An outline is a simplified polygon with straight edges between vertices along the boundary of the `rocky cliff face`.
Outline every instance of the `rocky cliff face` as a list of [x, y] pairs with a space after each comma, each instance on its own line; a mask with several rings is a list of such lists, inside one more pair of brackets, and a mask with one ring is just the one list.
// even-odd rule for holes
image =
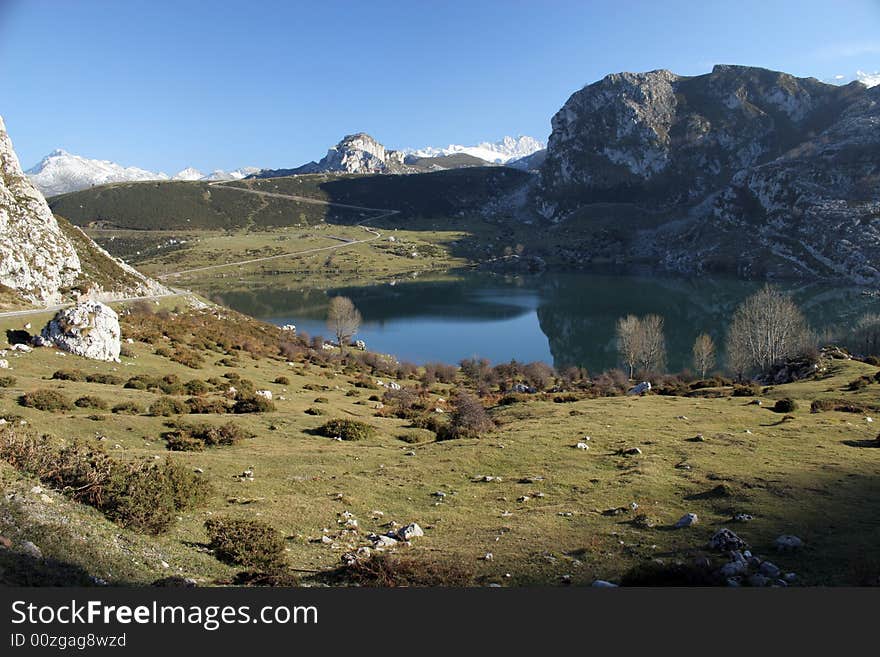
[[295, 172], [300, 173], [316, 173], [333, 172], [362, 174], [367, 173], [392, 173], [399, 172], [403, 169], [405, 153], [401, 151], [387, 150], [384, 146], [369, 135], [362, 133], [345, 136], [338, 144], [329, 150], [326, 156], [319, 161], [305, 165]]
[[81, 264], [73, 245], [63, 234], [56, 220], [43, 197], [23, 173], [2, 119], [0, 117], [0, 284], [15, 290], [25, 299], [36, 302], [55, 303], [61, 300], [63, 289], [71, 287], [81, 275]]
[[92, 294], [106, 299], [163, 294], [167, 289], [109, 255], [82, 232], [55, 217], [43, 197], [22, 170], [3, 122], [0, 117], [0, 283], [24, 301], [40, 304], [55, 304], [75, 297], [88, 289]]
[[880, 200], [880, 150], [878, 146], [878, 92], [859, 83], [837, 86], [757, 68], [717, 65], [710, 74], [686, 78], [667, 71], [613, 74], [575, 93], [552, 120], [553, 129], [536, 196], [537, 211], [556, 223], [576, 215], [588, 225], [592, 207], [620, 204], [662, 216], [651, 230], [637, 229], [620, 242], [630, 255], [647, 256], [682, 272], [719, 268], [757, 276], [812, 275], [843, 277], [862, 282], [880, 280], [880, 271], [873, 266], [879, 237], [874, 226]]

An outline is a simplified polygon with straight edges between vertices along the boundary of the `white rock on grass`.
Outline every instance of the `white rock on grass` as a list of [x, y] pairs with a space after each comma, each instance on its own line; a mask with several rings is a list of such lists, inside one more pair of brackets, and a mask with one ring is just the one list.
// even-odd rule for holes
[[399, 529], [396, 533], [398, 539], [404, 541], [408, 541], [416, 537], [420, 537], [424, 536], [424, 532], [420, 526], [417, 523], [413, 522]]
[[270, 401], [273, 399], [273, 395], [271, 391], [266, 389], [262, 389], [260, 390], [256, 390], [254, 394], [258, 397], [261, 397], [265, 399]]
[[95, 360], [119, 362], [120, 348], [120, 327], [117, 314], [108, 306], [95, 300], [88, 300], [58, 312], [42, 331], [41, 337], [44, 344], [53, 344], [61, 350]]
[[697, 514], [693, 513], [687, 513], [678, 520], [675, 524], [675, 528], [682, 528], [689, 527], [698, 523], [699, 521]]

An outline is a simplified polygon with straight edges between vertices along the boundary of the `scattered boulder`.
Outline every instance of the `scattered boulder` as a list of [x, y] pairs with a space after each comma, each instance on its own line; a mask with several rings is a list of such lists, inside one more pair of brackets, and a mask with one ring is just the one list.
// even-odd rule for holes
[[642, 450], [636, 446], [632, 448], [628, 448], [619, 450], [618, 454], [626, 456], [634, 456], [642, 454]]
[[795, 551], [803, 546], [803, 542], [799, 537], [792, 535], [780, 535], [775, 542], [776, 547], [778, 551]]
[[255, 390], [255, 396], [263, 398], [269, 401], [273, 400], [273, 395], [271, 391], [266, 389]]
[[645, 394], [651, 390], [651, 383], [647, 381], [644, 381], [629, 389], [626, 394], [629, 395], [641, 395]]
[[675, 523], [674, 528], [684, 528], [689, 527], [698, 523], [699, 521], [697, 514], [693, 513], [688, 513], [683, 516]]
[[355, 346], [358, 350], [362, 351], [366, 351], [367, 347], [366, 342], [362, 340], [358, 340], [355, 342]]
[[8, 360], [4, 359], [0, 359], [0, 369], [8, 369], [10, 368]]
[[424, 532], [420, 526], [417, 523], [413, 522], [397, 530], [396, 535], [399, 541], [408, 541], [414, 538], [424, 536]]
[[20, 551], [24, 554], [33, 558], [37, 559], [41, 559], [43, 556], [41, 549], [32, 542], [28, 540], [24, 540], [20, 545]]
[[42, 344], [53, 345], [64, 351], [96, 360], [119, 362], [120, 348], [120, 327], [117, 314], [108, 306], [95, 300], [88, 300], [71, 307], [60, 310], [41, 332]]
[[719, 551], [733, 551], [742, 550], [748, 547], [745, 541], [732, 531], [726, 528], [721, 528], [709, 539], [708, 548]]
[[736, 513], [732, 519], [735, 522], [741, 522], [739, 523], [749, 522], [753, 520], [755, 516], [745, 513]]

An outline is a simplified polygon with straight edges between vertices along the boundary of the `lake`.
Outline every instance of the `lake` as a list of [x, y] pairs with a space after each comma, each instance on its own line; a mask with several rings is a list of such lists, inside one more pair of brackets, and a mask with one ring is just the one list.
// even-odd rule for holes
[[[454, 363], [471, 356], [485, 357], [495, 363], [516, 359], [522, 362], [541, 360], [559, 366], [578, 365], [596, 371], [618, 366], [614, 332], [617, 319], [623, 315], [657, 313], [665, 318], [669, 370], [690, 367], [692, 342], [701, 332], [708, 332], [721, 348], [729, 319], [738, 304], [763, 284], [759, 282], [707, 276], [689, 278], [647, 273], [631, 275], [585, 272], [514, 276], [477, 272], [467, 272], [424, 280], [418, 278], [365, 287], [343, 287], [325, 291], [288, 287], [273, 279], [271, 287], [222, 293], [222, 301], [233, 308], [272, 323], [297, 325], [298, 332], [332, 337], [325, 323], [328, 299], [336, 295], [350, 296], [364, 317], [357, 337], [364, 340], [370, 350], [396, 354], [397, 358], [421, 364], [430, 360]], [[823, 284], [784, 282], [778, 286], [789, 292], [817, 331], [850, 324], [865, 312], [880, 312], [880, 301], [856, 287], [835, 287]]]

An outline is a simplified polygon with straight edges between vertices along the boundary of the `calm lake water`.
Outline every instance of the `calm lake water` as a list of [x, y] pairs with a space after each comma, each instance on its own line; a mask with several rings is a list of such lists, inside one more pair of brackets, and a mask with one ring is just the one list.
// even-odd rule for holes
[[[669, 368], [675, 370], [690, 366], [692, 341], [703, 331], [712, 335], [719, 346], [723, 343], [727, 323], [737, 305], [762, 283], [715, 277], [684, 278], [652, 274], [628, 275], [580, 272], [514, 276], [479, 273], [466, 273], [430, 281], [417, 279], [366, 287], [337, 288], [328, 291], [288, 288], [274, 280], [271, 288], [222, 294], [223, 301], [237, 310], [279, 325], [291, 323], [310, 335], [332, 336], [325, 323], [328, 298], [339, 294], [351, 297], [365, 318], [357, 337], [366, 341], [368, 349], [395, 354], [401, 359], [415, 362], [438, 361], [454, 363], [471, 356], [485, 357], [496, 363], [515, 359], [522, 362], [541, 360], [558, 366], [580, 365], [595, 371], [618, 366], [614, 332], [617, 319], [623, 315], [657, 313], [665, 318]], [[866, 312], [880, 312], [880, 300], [862, 293], [861, 288], [783, 282], [778, 286], [790, 292], [816, 329], [847, 325]]]

